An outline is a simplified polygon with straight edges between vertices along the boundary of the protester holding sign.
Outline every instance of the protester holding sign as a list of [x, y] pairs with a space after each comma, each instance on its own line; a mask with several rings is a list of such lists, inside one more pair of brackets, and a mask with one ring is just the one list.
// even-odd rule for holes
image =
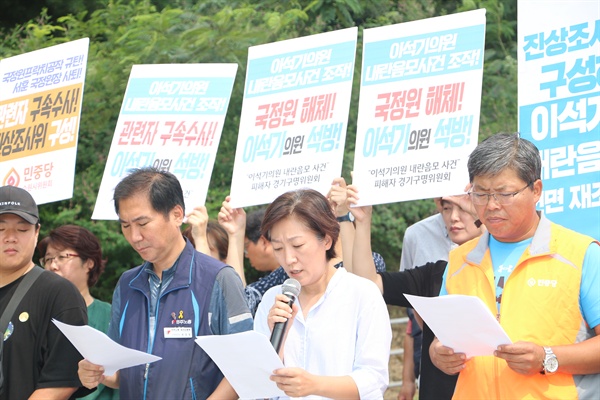
[[292, 309], [288, 304], [288, 297], [282, 294], [280, 286], [269, 289], [265, 294], [256, 314], [255, 329], [269, 337], [275, 324], [289, 320], [287, 333], [280, 353], [286, 367], [275, 371], [271, 378], [289, 397], [303, 397], [313, 395], [331, 398], [358, 399], [382, 399], [388, 383], [388, 366], [391, 338], [391, 328], [387, 309], [375, 286], [366, 280], [348, 272], [343, 268], [336, 269], [328, 261], [336, 255], [335, 248], [340, 228], [330, 205], [325, 197], [312, 189], [301, 189], [280, 195], [266, 210], [261, 229], [262, 233], [272, 244], [276, 257], [290, 277], [296, 279], [301, 285], [301, 291]]
[[187, 217], [187, 222], [188, 226], [182, 232], [183, 236], [187, 238], [198, 251], [217, 259], [227, 264], [232, 265], [228, 260], [228, 250], [229, 242], [228, 235], [224, 228], [214, 220], [210, 220], [205, 206], [197, 206]]
[[[375, 273], [372, 264], [370, 255], [371, 249], [371, 220], [372, 206], [352, 207], [351, 212], [355, 215], [356, 227], [356, 238], [353, 255], [355, 268], [354, 273], [371, 280], [378, 286], [387, 304], [405, 307], [412, 307], [404, 294], [430, 297], [438, 296], [441, 286], [443, 273], [447, 265], [447, 255], [440, 254], [441, 259], [437, 260], [433, 259], [420, 266], [412, 266], [404, 271]], [[419, 400], [437, 400], [450, 399], [454, 391], [456, 377], [444, 373], [433, 365], [429, 356], [428, 349], [434, 338], [434, 334], [428, 325], [424, 323], [422, 344], [425, 351], [421, 353], [420, 360], [421, 367], [420, 371]], [[472, 215], [470, 208], [460, 204], [465, 195], [444, 197], [440, 200], [441, 215], [449, 238], [452, 242], [460, 245], [480, 235], [481, 231], [474, 223], [476, 217]], [[359, 194], [357, 186], [351, 185], [348, 189], [348, 204], [354, 204], [358, 202]]]

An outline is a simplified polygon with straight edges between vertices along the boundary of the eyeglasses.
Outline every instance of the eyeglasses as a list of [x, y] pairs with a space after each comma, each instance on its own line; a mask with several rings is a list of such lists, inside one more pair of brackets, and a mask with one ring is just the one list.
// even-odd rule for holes
[[46, 268], [51, 266], [52, 262], [56, 260], [57, 265], [62, 265], [68, 260], [74, 257], [79, 257], [79, 255], [77, 254], [71, 253], [67, 253], [63, 255], [59, 255], [55, 257], [50, 257], [40, 258], [39, 261], [41, 265], [42, 266]]
[[504, 193], [499, 192], [497, 193], [488, 193], [470, 192], [468, 193], [470, 196], [473, 204], [478, 205], [487, 205], [491, 197], [499, 204], [504, 205], [508, 205], [512, 204], [515, 196], [523, 191], [527, 188], [531, 186], [531, 184], [527, 184], [526, 186], [519, 190], [514, 192]]

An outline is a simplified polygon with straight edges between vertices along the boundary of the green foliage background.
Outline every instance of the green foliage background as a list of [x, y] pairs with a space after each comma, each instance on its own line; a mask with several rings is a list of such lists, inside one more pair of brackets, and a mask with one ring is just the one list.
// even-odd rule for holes
[[[38, 5], [44, 5], [56, 13], [50, 16], [46, 8], [33, 17], [24, 12], [18, 14], [20, 4], [13, 0], [0, 0], [3, 9], [32, 19], [12, 26], [11, 14], [5, 14], [0, 23], [11, 28], [0, 30], [0, 59], [85, 37], [91, 38], [79, 136], [74, 192], [73, 199], [40, 206], [43, 237], [54, 227], [67, 223], [75, 223], [87, 227], [100, 238], [108, 263], [106, 272], [92, 292], [97, 297], [110, 301], [116, 281], [123, 271], [139, 264], [141, 260], [125, 241], [116, 222], [90, 220], [131, 67], [135, 64], [183, 63], [238, 63], [238, 70], [206, 202], [211, 217], [215, 217], [225, 196], [229, 193], [240, 117], [248, 47], [261, 44], [355, 26], [359, 27], [356, 67], [342, 175], [349, 182], [353, 163], [360, 76], [363, 29], [482, 8], [487, 10], [486, 44], [479, 140], [501, 131], [515, 131], [517, 126], [516, 5], [516, 0], [412, 0], [398, 1], [376, 0], [268, 0], [226, 1], [222, 0], [130, 1], [124, 0], [34, 1]], [[404, 232], [408, 226], [434, 212], [433, 201], [425, 200], [375, 206], [373, 222], [373, 249], [384, 256], [389, 270], [398, 269]], [[246, 271], [251, 280], [257, 276], [249, 266]]]

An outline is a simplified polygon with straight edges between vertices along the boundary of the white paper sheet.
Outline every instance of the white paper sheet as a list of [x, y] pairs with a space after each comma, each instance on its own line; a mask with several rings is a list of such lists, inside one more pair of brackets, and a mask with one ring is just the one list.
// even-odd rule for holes
[[104, 367], [106, 376], [114, 374], [117, 370], [137, 365], [149, 363], [162, 359], [160, 357], [125, 347], [115, 342], [105, 334], [89, 326], [73, 326], [53, 319], [52, 321], [81, 354], [84, 358], [93, 363]]
[[284, 392], [279, 389], [274, 382], [269, 379], [275, 369], [285, 367], [267, 337], [257, 331], [247, 331], [240, 333], [225, 335], [198, 336], [196, 342], [211, 358], [215, 362], [241, 399], [258, 399], [285, 396]]
[[499, 345], [512, 343], [509, 337], [480, 298], [474, 296], [460, 295], [449, 295], [437, 297], [421, 297], [406, 294], [405, 296], [417, 312], [428, 325], [443, 345], [452, 348], [457, 352], [465, 353], [467, 357], [486, 355], [492, 355]]

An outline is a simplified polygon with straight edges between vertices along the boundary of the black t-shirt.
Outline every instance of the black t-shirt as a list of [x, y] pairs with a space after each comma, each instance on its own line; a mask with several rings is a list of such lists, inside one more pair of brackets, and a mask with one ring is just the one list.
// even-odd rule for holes
[[[44, 271], [33, 284], [21, 301], [11, 319], [5, 335], [3, 354], [4, 391], [0, 396], [0, 400], [16, 400], [27, 399], [36, 389], [59, 387], [81, 387], [77, 374], [78, 364], [82, 357], [69, 341], [51, 321], [54, 318], [62, 322], [73, 325], [87, 325], [86, 305], [80, 293], [71, 282], [49, 271]], [[6, 308], [19, 283], [24, 278], [20, 278], [0, 289], [0, 314]], [[88, 390], [84, 389], [77, 394], [86, 394]]]
[[[387, 304], [405, 307], [412, 307], [403, 294], [415, 295], [426, 297], [434, 297], [438, 296], [442, 285], [443, 275], [447, 265], [446, 261], [440, 260], [434, 263], [428, 263], [422, 266], [400, 272], [381, 272], [384, 299]], [[419, 396], [419, 400], [443, 400], [452, 398], [458, 375], [447, 375], [432, 364], [429, 354], [429, 348], [434, 338], [434, 334], [425, 322], [423, 328]]]

